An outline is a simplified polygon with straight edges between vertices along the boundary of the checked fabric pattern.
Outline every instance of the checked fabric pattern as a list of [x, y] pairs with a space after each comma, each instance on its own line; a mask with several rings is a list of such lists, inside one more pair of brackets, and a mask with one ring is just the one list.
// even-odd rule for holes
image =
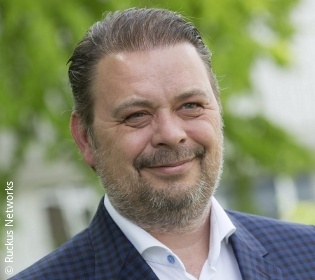
[[[89, 227], [74, 237], [56, 250], [25, 270], [14, 276], [9, 280], [90, 280], [94, 279], [111, 280], [159, 280], [154, 273], [134, 247], [114, 222], [106, 210], [102, 199], [95, 215]], [[242, 276], [243, 280], [315, 280], [315, 227], [287, 223], [251, 215], [231, 211], [227, 212], [237, 229], [230, 239]]]
[[102, 198], [97, 211], [89, 227], [64, 244], [56, 250], [28, 268], [10, 279], [11, 280], [88, 280], [96, 279], [111, 280], [119, 279], [123, 280], [138, 279], [158, 280], [158, 279], [142, 257], [117, 226], [112, 219], [106, 210]]
[[283, 222], [268, 218], [264, 218], [253, 215], [245, 214], [231, 211], [227, 211], [237, 230], [231, 237], [231, 243], [238, 262], [242, 277], [244, 279], [256, 280], [261, 279], [272, 279], [276, 280], [280, 279], [291, 280], [315, 280], [315, 227], [297, 224]]

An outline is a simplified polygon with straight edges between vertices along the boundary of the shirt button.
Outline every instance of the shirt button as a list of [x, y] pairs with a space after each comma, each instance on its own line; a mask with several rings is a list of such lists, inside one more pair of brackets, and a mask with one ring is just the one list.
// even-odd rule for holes
[[175, 258], [171, 255], [168, 255], [167, 258], [168, 262], [172, 264], [176, 263], [175, 262]]

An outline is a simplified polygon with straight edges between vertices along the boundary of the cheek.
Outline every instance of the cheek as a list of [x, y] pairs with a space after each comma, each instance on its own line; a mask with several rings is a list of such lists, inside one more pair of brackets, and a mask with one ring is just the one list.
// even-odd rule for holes
[[135, 159], [144, 151], [148, 143], [148, 134], [138, 130], [129, 132], [119, 131], [113, 138], [112, 136], [107, 146], [111, 148], [111, 153], [116, 160], [120, 162], [120, 165], [132, 164]]
[[202, 120], [190, 125], [188, 129], [187, 128], [187, 133], [190, 137], [192, 139], [199, 144], [205, 147], [206, 148], [210, 148], [214, 145], [216, 145], [216, 143], [221, 142], [221, 127], [219, 122], [211, 122], [204, 120]]

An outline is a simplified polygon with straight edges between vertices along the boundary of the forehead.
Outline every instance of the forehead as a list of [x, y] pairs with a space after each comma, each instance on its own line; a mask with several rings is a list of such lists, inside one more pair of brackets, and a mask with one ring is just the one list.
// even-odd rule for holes
[[197, 90], [207, 92], [212, 92], [206, 67], [194, 47], [188, 43], [185, 43], [163, 48], [158, 48], [146, 51], [130, 52], [124, 52], [107, 55], [100, 60], [96, 67], [93, 85], [94, 102], [100, 99], [107, 103], [115, 104], [117, 100], [135, 96], [139, 96], [150, 99], [171, 97], [178, 94]]

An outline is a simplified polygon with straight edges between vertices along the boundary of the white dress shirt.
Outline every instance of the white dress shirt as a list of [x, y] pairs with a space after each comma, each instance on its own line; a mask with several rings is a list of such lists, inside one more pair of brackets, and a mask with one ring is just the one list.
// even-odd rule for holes
[[[142, 256], [160, 280], [177, 280], [181, 279], [188, 280], [198, 280], [187, 272], [185, 267], [181, 260], [166, 246], [160, 242], [150, 234], [121, 215], [115, 210], [106, 194], [104, 202], [106, 208], [110, 215], [116, 223]], [[204, 264], [200, 275], [199, 280], [240, 280], [242, 279], [236, 259], [229, 241], [229, 237], [234, 233], [236, 229], [226, 213], [214, 197], [211, 197], [211, 217], [210, 240], [210, 248], [208, 258]], [[192, 258], [195, 258], [192, 251]]]

